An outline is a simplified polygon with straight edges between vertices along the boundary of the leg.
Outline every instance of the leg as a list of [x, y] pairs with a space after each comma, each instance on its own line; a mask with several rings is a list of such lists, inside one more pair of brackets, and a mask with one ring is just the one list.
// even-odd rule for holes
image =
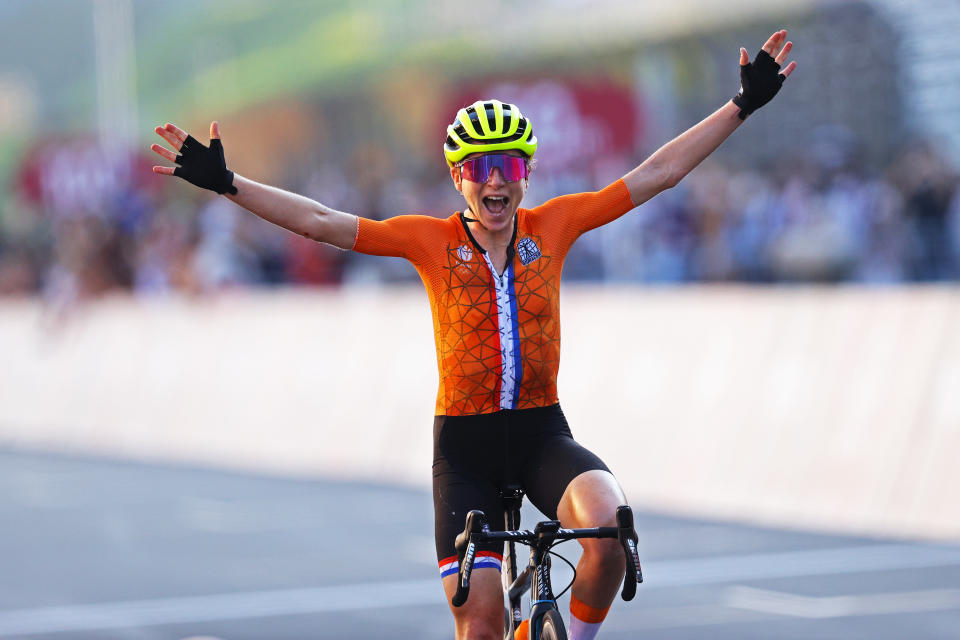
[[469, 509], [465, 505], [483, 510], [488, 516], [492, 530], [502, 530], [503, 513], [497, 491], [480, 483], [458, 481], [456, 474], [448, 473], [435, 476], [435, 531], [438, 557], [444, 590], [455, 622], [457, 640], [502, 640], [504, 633], [504, 600], [501, 579], [502, 545], [481, 545], [476, 553], [468, 600], [460, 607], [454, 607], [451, 602], [456, 590], [458, 567], [454, 539], [463, 530], [466, 513]]
[[475, 570], [472, 575], [470, 592], [466, 603], [460, 607], [454, 607], [450, 602], [456, 590], [457, 574], [449, 575], [443, 579], [443, 585], [449, 605], [454, 616], [457, 640], [502, 640], [504, 635], [504, 605], [503, 590], [499, 571], [486, 568], [479, 570]]
[[[525, 463], [525, 482], [531, 502], [547, 515], [558, 519], [564, 528], [578, 528], [616, 525], [616, 508], [626, 503], [623, 491], [605, 465], [598, 457], [574, 441], [558, 406], [548, 427], [540, 430], [535, 441], [529, 444], [535, 450]], [[580, 540], [584, 552], [577, 568], [577, 578], [572, 588], [570, 640], [593, 640], [623, 578], [625, 565], [622, 550], [616, 540], [594, 540]]]
[[[504, 609], [500, 570], [503, 548], [502, 544], [481, 545], [477, 552], [468, 600], [460, 607], [453, 607], [450, 601], [455, 593], [457, 577], [457, 556], [454, 544], [456, 536], [464, 529], [466, 513], [473, 509], [482, 510], [487, 516], [488, 522], [493, 530], [502, 530], [503, 518], [503, 507], [498, 488], [489, 478], [483, 466], [486, 461], [484, 457], [474, 458], [475, 452], [484, 450], [474, 446], [474, 442], [482, 442], [475, 429], [476, 419], [467, 420], [442, 417], [435, 420], [435, 450], [433, 476], [436, 550], [444, 589], [455, 623], [457, 640], [503, 640]], [[445, 430], [448, 422], [453, 422], [454, 428]]]
[[[564, 528], [575, 528], [605, 526], [616, 526], [616, 508], [626, 503], [626, 497], [611, 473], [601, 470], [591, 470], [580, 474], [569, 483], [560, 500], [557, 510], [559, 520]], [[572, 596], [592, 609], [603, 610], [609, 607], [616, 594], [624, 574], [625, 564], [622, 550], [616, 540], [591, 540], [585, 539], [580, 541], [583, 547], [583, 554], [577, 568], [577, 579], [572, 588]]]

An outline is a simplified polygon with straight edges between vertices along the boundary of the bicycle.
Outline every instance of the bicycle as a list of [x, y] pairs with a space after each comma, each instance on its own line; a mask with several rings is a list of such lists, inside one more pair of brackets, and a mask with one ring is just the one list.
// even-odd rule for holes
[[[522, 620], [521, 601], [523, 593], [529, 588], [531, 600], [529, 623], [529, 640], [566, 640], [567, 636], [550, 582], [551, 554], [559, 557], [572, 567], [571, 563], [551, 550], [553, 546], [565, 541], [581, 538], [618, 538], [624, 551], [626, 562], [625, 578], [621, 595], [626, 602], [634, 597], [637, 585], [643, 581], [636, 545], [638, 539], [634, 527], [632, 510], [626, 505], [617, 508], [617, 526], [576, 529], [563, 529], [557, 520], [539, 522], [533, 530], [518, 530], [523, 493], [518, 487], [511, 486], [501, 493], [505, 508], [504, 531], [490, 531], [484, 512], [475, 509], [467, 514], [464, 531], [457, 536], [455, 543], [459, 564], [457, 589], [452, 601], [453, 606], [462, 606], [468, 598], [476, 547], [479, 543], [487, 541], [507, 541], [507, 551], [503, 560], [503, 578], [505, 593], [505, 640], [513, 640], [515, 630]], [[530, 561], [518, 576], [516, 568], [516, 543], [526, 544], [531, 547]]]

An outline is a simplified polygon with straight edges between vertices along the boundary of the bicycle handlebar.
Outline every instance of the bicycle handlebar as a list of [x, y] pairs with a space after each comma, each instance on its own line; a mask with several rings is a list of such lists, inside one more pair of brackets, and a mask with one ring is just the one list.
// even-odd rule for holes
[[[538, 538], [538, 533], [530, 530], [512, 531], [490, 531], [485, 514], [477, 509], [467, 513], [465, 528], [456, 538], [455, 545], [459, 562], [457, 588], [451, 602], [456, 607], [462, 606], [469, 596], [470, 582], [476, 551], [476, 545], [481, 542], [494, 541], [535, 542]], [[637, 584], [643, 582], [637, 549], [638, 537], [634, 528], [632, 509], [625, 505], [617, 508], [617, 526], [576, 529], [558, 529], [552, 539], [558, 541], [585, 538], [603, 538], [618, 539], [624, 552], [626, 564], [625, 578], [621, 596], [627, 602], [635, 596]]]
[[458, 557], [458, 579], [456, 592], [452, 600], [453, 606], [460, 607], [465, 603], [469, 594], [470, 580], [474, 562], [477, 542], [473, 537], [489, 531], [485, 514], [477, 509], [468, 512], [464, 531], [458, 535], [455, 541], [455, 547]]
[[632, 510], [628, 505], [618, 506], [616, 515], [618, 524], [617, 531], [617, 537], [624, 551], [626, 563], [625, 577], [621, 596], [624, 601], [629, 601], [635, 596], [637, 584], [643, 582], [642, 572], [639, 560], [637, 548], [638, 537], [635, 531]]

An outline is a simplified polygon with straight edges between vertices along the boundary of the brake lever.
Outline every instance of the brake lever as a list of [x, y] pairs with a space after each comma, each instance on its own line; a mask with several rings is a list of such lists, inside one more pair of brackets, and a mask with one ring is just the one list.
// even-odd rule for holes
[[458, 560], [458, 571], [457, 588], [451, 602], [456, 608], [462, 606], [469, 596], [470, 582], [476, 551], [476, 543], [474, 539], [474, 535], [489, 529], [486, 522], [486, 516], [482, 511], [473, 510], [467, 513], [465, 528], [457, 537], [455, 541], [455, 548]]
[[635, 595], [637, 584], [642, 583], [643, 579], [637, 548], [638, 537], [635, 530], [632, 509], [625, 505], [617, 508], [618, 539], [625, 553], [626, 567], [624, 583], [621, 595], [623, 600], [627, 601], [632, 600]]

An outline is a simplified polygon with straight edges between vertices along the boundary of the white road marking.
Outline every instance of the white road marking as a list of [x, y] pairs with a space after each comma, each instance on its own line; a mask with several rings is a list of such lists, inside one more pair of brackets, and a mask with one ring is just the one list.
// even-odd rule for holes
[[605, 632], [615, 631], [635, 635], [640, 631], [670, 629], [684, 629], [776, 619], [772, 614], [744, 609], [731, 608], [719, 603], [691, 605], [641, 607], [631, 607], [630, 603], [620, 603], [615, 615], [608, 616], [603, 626]]
[[725, 595], [725, 603], [728, 607], [795, 617], [820, 619], [864, 615], [874, 615], [921, 612], [960, 609], [960, 589], [943, 589], [890, 593], [864, 594], [824, 597], [814, 597], [742, 586], [730, 587]]
[[373, 583], [300, 589], [249, 592], [188, 597], [116, 602], [5, 611], [0, 611], [0, 637], [59, 632], [147, 626], [344, 611], [362, 609], [416, 605], [431, 603], [444, 604], [441, 582], [437, 580]]
[[901, 544], [881, 544], [875, 545], [754, 554], [739, 556], [711, 556], [661, 562], [644, 563], [644, 575], [651, 585], [667, 587], [738, 582], [749, 580], [838, 574], [960, 565], [960, 547]]
[[[417, 605], [445, 606], [439, 578], [413, 581], [369, 583], [298, 589], [236, 593], [0, 611], [0, 637], [59, 632], [146, 626], [335, 612], [352, 610]], [[784, 552], [646, 562], [644, 590], [672, 587], [729, 583], [774, 578], [843, 574], [873, 571], [898, 570], [960, 565], [960, 547], [888, 544]], [[952, 592], [942, 592], [935, 598], [928, 593], [919, 598], [929, 605], [941, 608], [953, 598]], [[750, 604], [755, 611], [760, 599], [755, 593], [752, 600], [739, 591], [740, 605]], [[876, 595], [870, 605], [877, 611], [883, 603]]]

